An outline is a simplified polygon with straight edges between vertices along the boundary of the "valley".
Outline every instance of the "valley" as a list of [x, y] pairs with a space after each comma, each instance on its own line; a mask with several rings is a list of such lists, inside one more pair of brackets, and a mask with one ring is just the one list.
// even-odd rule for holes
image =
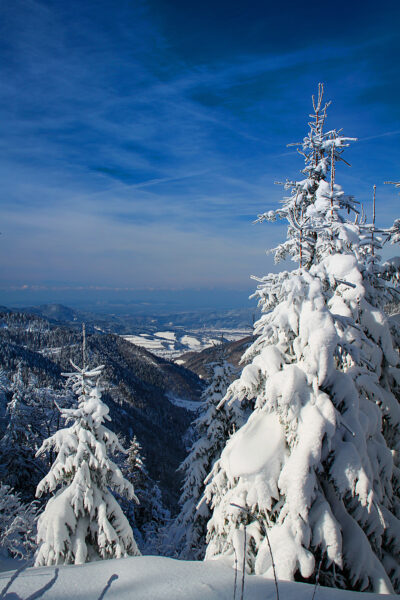
[[207, 348], [213, 347], [223, 343], [239, 340], [249, 335], [249, 329], [242, 328], [232, 329], [226, 328], [216, 329], [212, 328], [192, 329], [186, 329], [179, 327], [166, 331], [157, 331], [153, 333], [141, 333], [121, 336], [127, 341], [136, 345], [144, 348], [157, 356], [170, 360], [174, 360], [176, 364], [183, 364], [183, 361], [178, 357], [188, 352], [199, 352]]

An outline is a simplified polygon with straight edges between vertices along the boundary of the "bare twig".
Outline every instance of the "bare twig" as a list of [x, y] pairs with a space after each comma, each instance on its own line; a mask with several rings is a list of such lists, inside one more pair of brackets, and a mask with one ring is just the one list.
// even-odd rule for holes
[[278, 582], [276, 572], [275, 564], [273, 556], [272, 549], [267, 531], [264, 525], [261, 521], [262, 520], [258, 519], [259, 523], [261, 524], [265, 534], [267, 541], [271, 557], [274, 579], [276, 590], [276, 594], [277, 600], [279, 600], [279, 593]]
[[267, 530], [262, 520], [258, 517], [254, 515], [247, 509], [235, 503], [231, 503], [231, 505], [242, 510], [248, 514], [256, 519], [260, 525], [262, 533], [266, 537], [271, 559], [272, 566], [275, 585], [276, 591], [276, 600], [279, 600], [279, 592], [278, 581], [276, 573], [276, 569], [271, 546]]
[[313, 592], [312, 599], [313, 600], [315, 600], [315, 597], [319, 583], [320, 572], [322, 564], [322, 561], [323, 557], [320, 558], [322, 559], [320, 559], [317, 573], [316, 580]]
[[335, 278], [334, 279], [336, 284], [346, 285], [347, 286], [352, 288], [356, 288], [356, 285], [350, 282]]
[[[340, 156], [339, 157], [338, 155], [337, 160], [339, 160], [343, 162], [348, 166], [351, 167], [351, 164]], [[357, 138], [349, 138], [352, 140], [357, 140]]]
[[242, 571], [241, 592], [241, 599], [239, 600], [243, 600], [244, 596], [245, 577], [246, 569], [246, 527], [244, 524], [244, 529], [243, 558]]
[[303, 244], [302, 235], [302, 229], [300, 229], [299, 240], [299, 267], [302, 268], [302, 261], [303, 263], [302, 256], [302, 242]]
[[235, 568], [234, 587], [234, 591], [233, 600], [236, 600], [237, 581], [237, 569], [238, 563], [236, 550], [234, 547], [235, 563]]

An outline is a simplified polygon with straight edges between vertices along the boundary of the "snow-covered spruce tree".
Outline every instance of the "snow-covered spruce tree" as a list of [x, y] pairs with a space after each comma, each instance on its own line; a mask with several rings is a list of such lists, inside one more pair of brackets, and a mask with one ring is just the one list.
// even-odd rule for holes
[[36, 508], [35, 503], [24, 504], [21, 500], [20, 496], [16, 493], [7, 485], [0, 484], [0, 556], [5, 557], [10, 557], [30, 558], [33, 554], [36, 547], [35, 541], [36, 517]]
[[[118, 464], [123, 474], [133, 484], [139, 504], [122, 497], [117, 498], [132, 528], [139, 549], [143, 554], [160, 555], [160, 533], [170, 520], [170, 513], [163, 503], [162, 494], [157, 482], [152, 479], [147, 470], [142, 452], [142, 448], [135, 435], [131, 441], [126, 455], [118, 456]], [[120, 436], [121, 442], [125, 442], [124, 437]]]
[[49, 451], [52, 447], [58, 452], [57, 457], [46, 477], [38, 484], [37, 493], [39, 497], [46, 492], [52, 492], [61, 487], [47, 503], [46, 507], [39, 519], [37, 540], [39, 545], [35, 566], [65, 563], [79, 564], [95, 560], [131, 556], [140, 554], [133, 536], [132, 529], [110, 489], [135, 500], [134, 490], [131, 483], [125, 479], [116, 464], [109, 458], [108, 454], [123, 450], [116, 435], [104, 426], [104, 420], [110, 420], [108, 407], [102, 402], [98, 381], [103, 367], [90, 370], [73, 365], [77, 372], [66, 375], [72, 379], [74, 391], [79, 395], [77, 408], [61, 409], [62, 418], [73, 424], [69, 427], [60, 430], [44, 441], [37, 455]]
[[7, 396], [10, 388], [9, 373], [7, 373], [5, 369], [0, 367], [0, 431], [2, 434], [6, 424], [3, 423], [5, 417], [6, 409], [8, 402]]
[[210, 509], [206, 502], [201, 502], [204, 492], [206, 478], [211, 471], [215, 462], [219, 457], [229, 437], [235, 428], [243, 423], [243, 417], [226, 404], [218, 408], [219, 404], [224, 396], [233, 378], [235, 369], [224, 357], [222, 345], [216, 361], [208, 364], [209, 378], [209, 384], [202, 394], [202, 403], [199, 411], [199, 415], [192, 425], [194, 432], [194, 442], [187, 457], [178, 469], [184, 473], [184, 480], [181, 496], [179, 501], [181, 508], [179, 513], [173, 522], [168, 535], [169, 545], [180, 558], [200, 560], [204, 558], [206, 543], [207, 523], [211, 517]]
[[[32, 433], [33, 443], [36, 452], [40, 448], [45, 438], [49, 437], [62, 427], [62, 420], [60, 407], [69, 408], [75, 405], [75, 399], [72, 390], [55, 390], [49, 387], [40, 387], [34, 377], [31, 375], [27, 390], [29, 401], [29, 406], [31, 410], [30, 421], [30, 428]], [[36, 463], [42, 472], [42, 476], [48, 472], [55, 458], [54, 448], [49, 450], [50, 451], [40, 455], [40, 462], [36, 457]]]
[[0, 442], [0, 481], [22, 494], [24, 498], [32, 497], [35, 486], [40, 478], [38, 465], [35, 460], [35, 447], [31, 424], [33, 412], [30, 403], [29, 395], [23, 380], [21, 367], [18, 368], [12, 379], [11, 388], [12, 397], [7, 406], [6, 414], [7, 420], [7, 426], [4, 434]]
[[310, 115], [309, 132], [301, 144], [289, 144], [298, 147], [298, 153], [304, 157], [305, 166], [302, 172], [306, 178], [296, 181], [286, 181], [283, 188], [291, 191], [290, 196], [283, 198], [282, 207], [277, 210], [272, 210], [258, 216], [257, 222], [283, 220], [288, 222], [287, 239], [276, 248], [270, 251], [274, 253], [276, 263], [289, 257], [303, 267], [308, 268], [319, 260], [322, 252], [327, 251], [333, 240], [330, 230], [332, 223], [327, 224], [327, 218], [332, 217], [338, 205], [347, 211], [356, 211], [356, 206], [352, 197], [344, 195], [340, 186], [335, 183], [335, 162], [343, 161], [342, 153], [355, 138], [342, 137], [335, 129], [324, 133], [324, 127], [329, 103], [323, 104], [323, 85], [319, 84], [317, 101], [313, 98], [314, 113]]
[[205, 494], [214, 513], [208, 525], [208, 545], [206, 557], [230, 556], [241, 564], [246, 530], [246, 566], [249, 571], [271, 577], [273, 570], [268, 538], [279, 578], [313, 580], [318, 576], [322, 584], [358, 590], [371, 590], [389, 593], [400, 588], [400, 518], [398, 470], [383, 433], [382, 421], [389, 405], [398, 413], [397, 401], [382, 379], [385, 370], [399, 379], [398, 356], [394, 349], [388, 324], [376, 298], [385, 282], [376, 269], [373, 277], [367, 278], [368, 254], [363, 241], [365, 230], [357, 223], [346, 222], [341, 209], [356, 210], [354, 200], [345, 196], [335, 181], [335, 165], [348, 141], [335, 131], [325, 132], [317, 126], [322, 97], [320, 93], [308, 138], [303, 141], [306, 180], [292, 184], [292, 194], [278, 211], [266, 213], [261, 219], [285, 218], [288, 222], [288, 240], [276, 249], [276, 258], [290, 256], [301, 264], [297, 270], [262, 277], [257, 291], [264, 314], [255, 326], [256, 341], [243, 356], [247, 364], [240, 378], [229, 387], [225, 402], [255, 400], [255, 410], [245, 425], [231, 437], [214, 469]]
[[[147, 554], [160, 554], [160, 532], [165, 528], [166, 524], [170, 519], [170, 511], [164, 506], [161, 491], [157, 483], [150, 476], [147, 470], [142, 453], [142, 449], [135, 435], [131, 441], [125, 463], [122, 469], [128, 479], [134, 485], [135, 491], [139, 501], [139, 505], [133, 509], [131, 502], [125, 511], [131, 524], [138, 544], [140, 549]], [[125, 507], [126, 502], [122, 504]]]
[[[400, 294], [397, 288], [400, 278], [400, 257], [397, 256], [386, 261], [382, 264], [380, 254], [383, 245], [389, 243], [397, 245], [400, 241], [400, 219], [396, 220], [391, 228], [384, 230], [376, 228], [375, 221], [375, 200], [376, 186], [374, 186], [373, 199], [373, 216], [372, 223], [361, 222], [359, 229], [359, 247], [355, 249], [357, 255], [359, 259], [359, 265], [363, 278], [367, 307], [360, 305], [360, 315], [358, 323], [368, 338], [384, 350], [384, 355], [378, 362], [376, 373], [379, 379], [379, 385], [383, 390], [376, 390], [376, 399], [381, 409], [383, 420], [383, 434], [389, 447], [392, 451], [395, 465], [394, 474], [394, 493], [400, 498], [400, 473], [398, 469], [400, 465], [400, 378], [398, 368], [393, 365], [393, 361], [387, 360], [385, 356], [385, 349], [392, 345], [398, 350], [400, 346], [400, 329], [396, 322], [387, 320], [384, 315], [389, 305], [399, 301]], [[387, 330], [389, 324], [390, 334]]]

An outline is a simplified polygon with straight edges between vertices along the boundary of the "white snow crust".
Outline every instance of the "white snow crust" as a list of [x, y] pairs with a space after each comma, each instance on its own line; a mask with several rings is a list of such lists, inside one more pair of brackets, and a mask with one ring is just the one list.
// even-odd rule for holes
[[221, 460], [222, 466], [230, 472], [233, 477], [249, 477], [253, 478], [265, 476], [274, 480], [278, 478], [281, 466], [284, 461], [285, 447], [285, 440], [281, 425], [276, 415], [265, 413], [258, 419], [250, 418], [247, 424], [238, 431], [234, 444], [228, 442]]
[[[59, 566], [57, 572], [55, 567], [29, 568], [22, 572], [6, 592], [6, 597], [15, 600], [26, 600], [31, 597], [40, 598], [44, 600], [97, 600], [101, 597], [110, 600], [232, 600], [233, 594], [235, 572], [221, 560], [198, 562], [180, 561], [162, 557], [144, 556], [115, 560], [107, 560], [75, 566]], [[271, 600], [276, 597], [274, 581], [254, 575], [245, 578], [244, 600]], [[343, 591], [331, 588], [318, 587], [315, 600], [378, 600], [381, 595]], [[310, 600], [313, 595], [313, 585], [289, 582], [279, 582], [280, 597], [286, 600]], [[12, 576], [13, 572], [2, 572], [0, 576], [0, 594]], [[238, 572], [236, 598], [240, 597], [241, 585], [241, 572]], [[43, 593], [32, 596], [44, 588]], [[103, 593], [109, 582], [109, 588]]]

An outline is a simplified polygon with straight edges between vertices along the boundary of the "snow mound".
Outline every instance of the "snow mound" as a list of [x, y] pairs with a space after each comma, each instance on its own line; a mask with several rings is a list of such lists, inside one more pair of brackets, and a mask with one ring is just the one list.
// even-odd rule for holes
[[[194, 600], [232, 600], [234, 587], [234, 571], [221, 560], [198, 562], [180, 561], [163, 557], [147, 556], [102, 561], [76, 566], [28, 568], [19, 575], [6, 591], [5, 587], [10, 581], [13, 572], [0, 573], [0, 596], [5, 591], [5, 598], [17, 600], [26, 600], [31, 597], [53, 600], [116, 600]], [[245, 577], [244, 599], [249, 600], [272, 600], [276, 597], [274, 581], [254, 575]], [[311, 600], [313, 593], [313, 586], [301, 583], [279, 582], [280, 597], [286, 600]], [[383, 597], [377, 594], [357, 593], [319, 587], [316, 593], [316, 600], [333, 600], [338, 597], [344, 600], [374, 600]], [[241, 590], [241, 574], [238, 574], [236, 598]]]
[[235, 444], [227, 444], [223, 459], [223, 461], [228, 461], [230, 472], [234, 477], [261, 475], [267, 466], [269, 471], [273, 471], [272, 476], [274, 478], [278, 477], [281, 466], [284, 461], [285, 445], [284, 433], [280, 424], [278, 417], [274, 414], [265, 413], [257, 420], [250, 418], [247, 426], [239, 430]]

